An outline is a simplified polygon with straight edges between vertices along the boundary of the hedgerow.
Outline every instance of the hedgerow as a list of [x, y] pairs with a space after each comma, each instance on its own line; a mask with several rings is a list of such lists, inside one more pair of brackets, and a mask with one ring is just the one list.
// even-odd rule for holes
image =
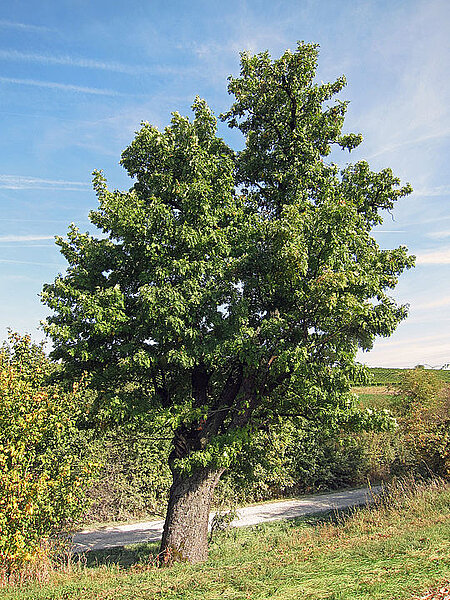
[[10, 334], [9, 343], [0, 348], [0, 571], [6, 574], [28, 563], [37, 561], [45, 553], [43, 541], [76, 518], [83, 507], [83, 490], [91, 475], [90, 466], [81, 464], [77, 456], [76, 441], [76, 419], [82, 407], [83, 385], [77, 384], [69, 391], [64, 391], [56, 385], [49, 383], [49, 376], [56, 367], [46, 357], [42, 347], [32, 343], [30, 337]]

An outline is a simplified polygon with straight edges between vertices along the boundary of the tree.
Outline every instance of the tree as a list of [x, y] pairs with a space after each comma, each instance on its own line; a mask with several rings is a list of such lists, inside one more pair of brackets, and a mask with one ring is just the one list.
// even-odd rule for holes
[[167, 561], [178, 559], [194, 562], [206, 559], [208, 515], [213, 491], [223, 471], [230, 467], [251, 433], [279, 416], [300, 415], [328, 426], [361, 422], [368, 415], [359, 415], [349, 391], [351, 382], [365, 374], [354, 358], [358, 347], [369, 349], [375, 336], [389, 336], [408, 311], [388, 296], [400, 273], [414, 263], [404, 247], [382, 251], [369, 233], [382, 219], [379, 211], [392, 208], [395, 200], [411, 192], [387, 169], [375, 174], [364, 161], [340, 170], [325, 159], [334, 145], [352, 151], [362, 140], [358, 134], [341, 135], [347, 103], [330, 101], [345, 85], [344, 77], [331, 84], [314, 84], [318, 47], [302, 43], [273, 62], [268, 54], [242, 55], [240, 76], [229, 80], [228, 90], [237, 99], [222, 119], [245, 135], [245, 150], [235, 153], [216, 134], [216, 120], [204, 100], [195, 99], [193, 122], [174, 112], [171, 124], [162, 133], [146, 122], [120, 160], [135, 182], [129, 192], [109, 191], [100, 171], [93, 176], [100, 207], [89, 218], [106, 236], [98, 239], [71, 226], [67, 238], [56, 240], [69, 264], [67, 273], [44, 287], [43, 300], [54, 312], [45, 326], [54, 343], [53, 357], [61, 359], [69, 376], [89, 371], [91, 386], [98, 391], [98, 418], [122, 419], [137, 410], [173, 428], [173, 447], [169, 460], [173, 478], [161, 549]]

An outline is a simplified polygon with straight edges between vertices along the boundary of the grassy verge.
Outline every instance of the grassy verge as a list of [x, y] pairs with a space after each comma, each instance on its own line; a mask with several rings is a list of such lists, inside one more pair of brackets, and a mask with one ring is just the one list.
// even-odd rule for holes
[[165, 599], [169, 600], [258, 599], [331, 599], [338, 600], [363, 599], [367, 600], [408, 599], [430, 588], [441, 585], [450, 579], [450, 487], [440, 483], [430, 486], [398, 486], [392, 490], [390, 497], [379, 502], [375, 508], [353, 511], [345, 517], [333, 515], [326, 517], [279, 522], [245, 529], [234, 529], [220, 534], [211, 545], [210, 559], [205, 564], [194, 566], [183, 564], [167, 569], [158, 569], [153, 564], [154, 546], [144, 545], [115, 552], [91, 553], [84, 563], [51, 573], [47, 582], [4, 588], [0, 593], [3, 600], [104, 600]]

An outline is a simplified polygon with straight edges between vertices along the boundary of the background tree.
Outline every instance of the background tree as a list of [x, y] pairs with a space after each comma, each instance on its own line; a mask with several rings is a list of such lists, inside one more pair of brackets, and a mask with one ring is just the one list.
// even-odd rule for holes
[[392, 208], [395, 200], [411, 191], [409, 186], [401, 188], [389, 169], [375, 174], [364, 161], [339, 171], [337, 166], [324, 160], [334, 145], [350, 150], [360, 143], [361, 136], [341, 134], [347, 103], [331, 100], [345, 85], [344, 77], [326, 85], [314, 83], [318, 47], [300, 43], [295, 53], [289, 51], [273, 62], [267, 53], [242, 56], [240, 78], [230, 78], [229, 90], [237, 99], [222, 119], [241, 130], [247, 142], [244, 150], [235, 154], [216, 134], [216, 122], [204, 100], [195, 100], [193, 122], [175, 113], [164, 133], [145, 123], [123, 155], [121, 163], [136, 181], [129, 192], [109, 191], [100, 172], [93, 177], [100, 207], [89, 218], [107, 237], [95, 238], [71, 226], [67, 239], [57, 241], [69, 264], [67, 273], [44, 287], [43, 300], [54, 312], [45, 326], [54, 343], [54, 357], [63, 360], [67, 375], [77, 376], [86, 369], [97, 392], [97, 419], [123, 419], [136, 410], [173, 430], [173, 447], [169, 460], [173, 478], [161, 549], [166, 559], [197, 561], [206, 559], [208, 514], [214, 487], [252, 432], [280, 417], [297, 415], [327, 427], [367, 423], [369, 417], [356, 411], [349, 385], [365, 372], [354, 360], [358, 347], [369, 349], [376, 335], [389, 336], [407, 312], [388, 296], [400, 273], [414, 263], [404, 247], [381, 251], [369, 231], [382, 221], [380, 210]]

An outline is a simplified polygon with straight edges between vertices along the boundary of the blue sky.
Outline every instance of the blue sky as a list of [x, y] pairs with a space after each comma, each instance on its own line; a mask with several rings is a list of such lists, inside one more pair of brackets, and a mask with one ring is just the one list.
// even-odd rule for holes
[[[103, 169], [112, 188], [126, 189], [132, 185], [117, 161], [143, 119], [163, 128], [174, 109], [186, 115], [196, 94], [205, 98], [218, 115], [230, 105], [225, 78], [239, 72], [239, 51], [259, 52], [268, 49], [274, 58], [301, 40], [320, 43], [318, 80], [329, 81], [345, 73], [349, 84], [340, 97], [350, 101], [345, 130], [363, 133], [364, 142], [355, 152], [332, 157], [343, 164], [366, 158], [374, 170], [388, 166], [416, 191], [401, 202], [374, 235], [385, 248], [406, 244], [417, 257], [417, 267], [403, 276], [393, 296], [411, 305], [410, 315], [391, 338], [378, 340], [371, 352], [360, 356], [360, 360], [374, 366], [413, 366], [418, 363], [439, 366], [450, 361], [450, 170], [448, 166], [450, 143], [450, 53], [449, 49], [450, 3], [446, 0], [354, 0], [256, 1], [148, 1], [107, 2], [103, 0], [11, 0], [0, 8], [0, 332], [0, 339], [7, 337], [6, 327], [42, 339], [39, 323], [49, 313], [37, 297], [43, 285], [65, 269], [65, 263], [54, 244], [53, 235], [64, 235], [70, 222], [92, 232], [86, 215], [97, 203], [90, 184], [93, 168]], [[219, 132], [237, 149], [242, 143], [240, 137], [223, 126]]]

